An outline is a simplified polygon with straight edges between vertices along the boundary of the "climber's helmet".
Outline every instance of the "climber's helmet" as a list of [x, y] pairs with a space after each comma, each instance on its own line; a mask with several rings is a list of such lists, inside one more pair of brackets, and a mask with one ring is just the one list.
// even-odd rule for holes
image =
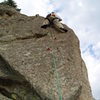
[[51, 12], [51, 15], [54, 16], [55, 16], [55, 12]]

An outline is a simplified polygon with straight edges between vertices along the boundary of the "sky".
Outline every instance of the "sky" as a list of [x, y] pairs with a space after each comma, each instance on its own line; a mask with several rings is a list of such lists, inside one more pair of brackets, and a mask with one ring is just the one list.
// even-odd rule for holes
[[[64, 23], [74, 30], [74, 31], [78, 37], [80, 41], [80, 46], [82, 58], [83, 58], [86, 64], [88, 71], [88, 75], [90, 83], [92, 90], [93, 96], [98, 100], [100, 100], [100, 63], [100, 29], [99, 31], [100, 25], [100, 5], [100, 0], [14, 0], [17, 4], [19, 9], [20, 7], [21, 9], [21, 13], [25, 14], [29, 16], [33, 16], [37, 14], [38, 14], [45, 17], [47, 14], [53, 11], [54, 11], [63, 19], [63, 23]], [[2, 1], [4, 0], [0, 0], [0, 2]]]

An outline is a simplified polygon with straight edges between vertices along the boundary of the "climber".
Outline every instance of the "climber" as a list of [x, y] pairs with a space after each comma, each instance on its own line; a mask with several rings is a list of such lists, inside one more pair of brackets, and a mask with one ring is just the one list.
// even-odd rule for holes
[[64, 31], [65, 32], [69, 31], [68, 30], [64, 28], [64, 26], [59, 22], [63, 20], [58, 16], [54, 13], [56, 12], [51, 12], [53, 13], [48, 14], [45, 19], [45, 21], [44, 21], [42, 26], [40, 27], [43, 28], [47, 28], [49, 26], [54, 26]]

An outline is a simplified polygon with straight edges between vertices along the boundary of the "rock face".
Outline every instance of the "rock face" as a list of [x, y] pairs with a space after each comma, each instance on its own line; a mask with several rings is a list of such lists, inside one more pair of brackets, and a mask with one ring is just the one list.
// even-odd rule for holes
[[[44, 20], [44, 18], [40, 16], [34, 16], [30, 17], [20, 14], [19, 13], [15, 11], [11, 16], [3, 16], [8, 13], [5, 13], [0, 15], [0, 100], [60, 100], [57, 84], [55, 69], [54, 67], [52, 53], [48, 48], [52, 48], [52, 44], [53, 46], [53, 51], [57, 69], [59, 80], [62, 97], [62, 100], [93, 100], [91, 90], [88, 79], [87, 70], [84, 61], [82, 60], [79, 45], [79, 41], [73, 30], [68, 27], [64, 25], [67, 30], [68, 28], [68, 33], [64, 33], [54, 28], [50, 27], [46, 29], [42, 29], [41, 26]], [[56, 41], [52, 42], [52, 38], [56, 37]], [[0, 10], [1, 12], [1, 7]]]

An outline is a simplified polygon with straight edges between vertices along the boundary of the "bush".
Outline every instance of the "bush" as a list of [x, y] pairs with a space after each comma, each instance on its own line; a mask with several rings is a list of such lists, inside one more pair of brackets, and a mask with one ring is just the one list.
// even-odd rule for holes
[[1, 3], [6, 4], [14, 8], [18, 11], [20, 12], [21, 9], [18, 9], [17, 6], [16, 2], [12, 0], [5, 0], [5, 1]]
[[10, 0], [8, 0], [3, 2], [7, 3], [6, 4], [12, 7], [17, 8], [17, 6], [15, 2], [16, 1]]

